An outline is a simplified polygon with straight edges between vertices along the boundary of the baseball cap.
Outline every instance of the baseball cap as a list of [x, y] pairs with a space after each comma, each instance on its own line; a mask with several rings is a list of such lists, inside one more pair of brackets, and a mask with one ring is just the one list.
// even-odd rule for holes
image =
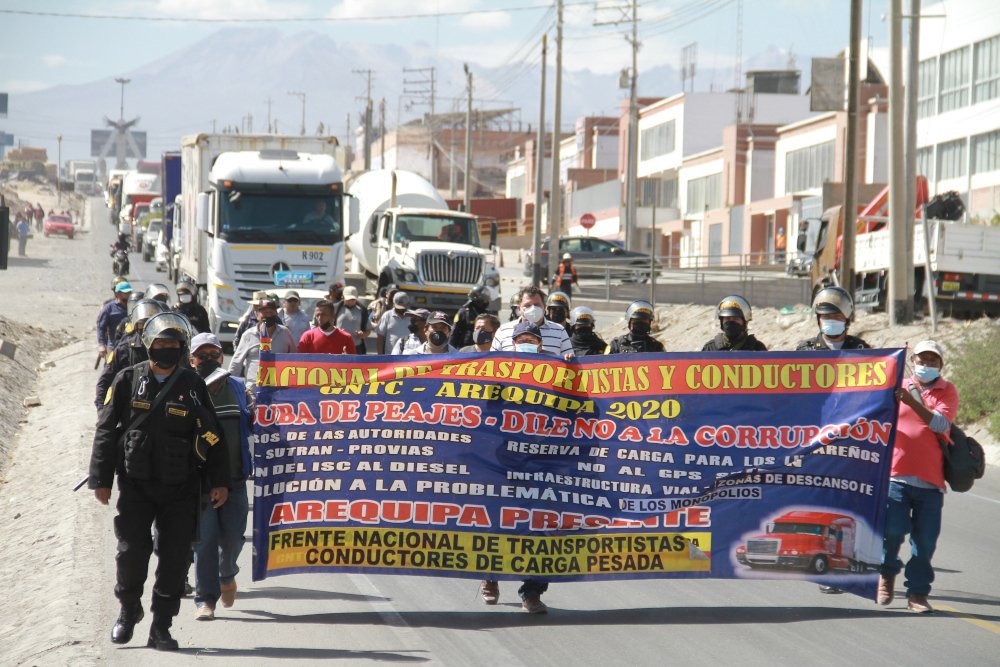
[[537, 338], [541, 341], [543, 338], [540, 328], [534, 323], [526, 321], [521, 321], [515, 326], [512, 338], [515, 339], [519, 336], [525, 334], [531, 335]]
[[198, 334], [192, 338], [190, 346], [192, 352], [205, 345], [210, 345], [219, 349], [223, 349], [222, 345], [216, 335], [209, 332], [204, 332]]
[[128, 281], [124, 281], [118, 283], [115, 287], [115, 293], [131, 293], [133, 290], [131, 285]]
[[436, 311], [430, 314], [427, 320], [427, 324], [444, 324], [451, 328], [451, 323], [445, 313], [440, 311]]
[[354, 299], [355, 301], [358, 297], [358, 291], [356, 287], [352, 286], [348, 286], [343, 289], [342, 297], [345, 301]]
[[284, 299], [287, 300], [292, 298], [302, 301], [297, 291], [293, 290], [289, 290], [285, 295]]
[[268, 296], [266, 291], [256, 291], [252, 293], [251, 305], [255, 306], [263, 299], [267, 298]]
[[393, 296], [393, 304], [397, 306], [404, 306], [408, 305], [409, 301], [409, 295], [405, 292], [396, 292]]
[[920, 341], [914, 348], [913, 351], [913, 355], [918, 355], [924, 352], [931, 352], [936, 354], [941, 359], [943, 364], [945, 359], [942, 348], [936, 341], [930, 340]]
[[417, 318], [425, 321], [429, 319], [431, 315], [430, 311], [426, 309], [422, 308], [415, 309], [404, 311], [404, 316], [416, 317]]

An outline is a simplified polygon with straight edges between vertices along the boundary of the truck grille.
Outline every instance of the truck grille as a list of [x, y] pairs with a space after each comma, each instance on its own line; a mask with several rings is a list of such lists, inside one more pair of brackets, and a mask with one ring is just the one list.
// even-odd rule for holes
[[469, 284], [479, 283], [482, 272], [483, 259], [478, 254], [474, 255], [460, 254], [451, 252], [441, 253], [422, 253], [420, 257], [420, 264], [419, 268], [422, 279], [426, 282], [431, 282]]
[[769, 539], [752, 539], [747, 542], [747, 554], [764, 555], [776, 555], [778, 550], [778, 541]]
[[[272, 263], [262, 264], [235, 264], [234, 269], [234, 277], [240, 298], [246, 301], [251, 300], [254, 291], [267, 291], [276, 289], [271, 273]], [[290, 266], [288, 270], [313, 272], [314, 286], [318, 289], [324, 289], [327, 283], [326, 267], [322, 265], [315, 266], [295, 264]]]

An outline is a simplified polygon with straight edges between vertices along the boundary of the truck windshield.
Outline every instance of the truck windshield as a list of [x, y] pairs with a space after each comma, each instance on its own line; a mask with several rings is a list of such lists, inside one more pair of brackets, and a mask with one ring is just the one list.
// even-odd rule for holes
[[403, 215], [398, 218], [394, 234], [396, 240], [415, 241], [443, 241], [466, 244], [475, 246], [479, 245], [478, 225], [475, 219], [430, 215]]
[[822, 535], [824, 530], [822, 525], [795, 523], [775, 523], [773, 527], [772, 533], [808, 534], [813, 535]]
[[343, 230], [340, 197], [328, 194], [314, 195], [300, 193], [282, 194], [269, 192], [221, 191], [220, 196], [219, 237], [234, 242], [268, 242], [275, 243], [294, 242], [331, 245], [343, 241]]

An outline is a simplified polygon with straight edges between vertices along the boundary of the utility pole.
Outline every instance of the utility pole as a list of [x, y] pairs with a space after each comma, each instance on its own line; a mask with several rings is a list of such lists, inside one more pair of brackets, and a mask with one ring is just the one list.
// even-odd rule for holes
[[862, 0], [851, 0], [850, 17], [850, 41], [848, 65], [847, 128], [845, 170], [845, 194], [843, 210], [842, 251], [839, 280], [840, 284], [853, 298], [854, 294], [856, 219], [857, 215], [857, 148], [858, 104], [860, 77], [860, 44]]
[[386, 103], [385, 98], [382, 98], [379, 105], [380, 119], [380, 169], [386, 169], [385, 154], [385, 119]]
[[637, 54], [641, 45], [638, 39], [638, 16], [637, 12], [638, 0], [631, 0], [628, 7], [621, 6], [617, 8], [622, 15], [616, 20], [605, 22], [595, 22], [594, 26], [617, 25], [630, 22], [632, 26], [631, 35], [626, 37], [632, 48], [632, 61], [630, 83], [630, 100], [627, 151], [624, 235], [626, 249], [632, 249], [635, 244], [636, 193], [638, 113], [637, 90]]
[[[915, 290], [914, 277], [914, 249], [913, 245], [916, 207], [916, 158], [917, 110], [919, 59], [919, 41], [921, 0], [910, 0], [908, 61], [907, 70], [905, 121], [905, 196], [904, 209], [906, 213], [906, 260], [905, 273], [907, 294], [913, 299]], [[927, 292], [933, 294], [933, 281], [928, 273], [923, 281]]]
[[365, 101], [364, 124], [364, 143], [363, 147], [364, 167], [365, 171], [371, 170], [371, 145], [372, 123], [372, 114], [373, 106], [371, 96], [371, 89], [372, 77], [374, 72], [371, 68], [361, 70], [352, 70], [353, 73], [366, 77], [366, 93], [365, 97], [355, 99]]
[[562, 34], [563, 30], [563, 0], [557, 1], [555, 81], [551, 159], [552, 163], [552, 171], [549, 210], [549, 256], [547, 276], [555, 276], [560, 259], [558, 251], [562, 225], [562, 216], [561, 207], [562, 201], [560, 153], [561, 131]]
[[463, 64], [467, 80], [467, 100], [465, 142], [464, 192], [464, 210], [468, 213], [470, 209], [471, 191], [472, 184], [471, 175], [472, 164], [471, 151], [471, 134], [472, 112], [473, 84], [473, 75], [467, 63]]
[[306, 95], [304, 92], [290, 91], [288, 93], [289, 95], [299, 97], [301, 104], [302, 108], [301, 113], [301, 122], [300, 135], [304, 136], [306, 131], [305, 118], [306, 99]]
[[56, 138], [58, 147], [57, 154], [57, 206], [61, 206], [61, 184], [60, 171], [62, 167], [61, 156], [61, 143], [63, 138], [63, 134], [58, 134]]
[[271, 118], [272, 100], [270, 96], [266, 99], [267, 111], [267, 132], [270, 133], [271, 129], [272, 122]]
[[904, 122], [904, 106], [901, 27], [902, 17], [901, 0], [890, 0], [889, 15], [890, 84], [889, 89], [889, 217], [890, 257], [888, 310], [892, 326], [910, 323], [913, 318], [913, 308], [912, 293], [907, 293], [907, 281], [904, 276], [907, 267], [906, 248], [907, 215], [905, 197]]
[[[403, 79], [404, 86], [403, 95], [412, 96], [416, 103], [429, 105], [430, 152], [431, 170], [431, 181], [436, 189], [438, 185], [438, 172], [439, 168], [437, 154], [437, 121], [435, 108], [436, 94], [436, 71], [434, 67], [424, 68], [407, 68], [403, 67], [404, 74], [422, 74], [421, 79]], [[409, 88], [405, 86], [420, 86], [417, 88]]]
[[539, 100], [539, 118], [535, 148], [534, 164], [535, 174], [535, 197], [533, 219], [532, 244], [533, 251], [532, 258], [532, 284], [537, 287], [541, 285], [542, 281], [541, 252], [541, 215], [544, 196], [544, 155], [545, 99], [547, 56], [547, 34], [542, 35], [541, 80], [541, 90]]

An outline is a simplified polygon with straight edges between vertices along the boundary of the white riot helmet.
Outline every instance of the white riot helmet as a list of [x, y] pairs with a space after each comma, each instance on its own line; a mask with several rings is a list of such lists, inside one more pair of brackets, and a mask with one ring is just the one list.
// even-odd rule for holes
[[827, 314], [841, 313], [849, 323], [852, 320], [854, 312], [854, 306], [852, 298], [846, 290], [838, 286], [829, 286], [820, 290], [816, 295], [813, 301], [813, 310], [817, 316]]
[[193, 330], [187, 318], [180, 313], [170, 311], [155, 314], [147, 321], [142, 334], [142, 343], [148, 350], [155, 339], [170, 339], [180, 341], [182, 348], [187, 348], [193, 335]]
[[730, 295], [722, 299], [717, 307], [717, 318], [728, 317], [739, 317], [748, 323], [752, 320], [752, 310], [748, 301], [740, 295]]
[[585, 324], [592, 327], [596, 326], [596, 320], [592, 309], [584, 306], [580, 306], [573, 309], [570, 314], [570, 325], [574, 326], [578, 324]]

